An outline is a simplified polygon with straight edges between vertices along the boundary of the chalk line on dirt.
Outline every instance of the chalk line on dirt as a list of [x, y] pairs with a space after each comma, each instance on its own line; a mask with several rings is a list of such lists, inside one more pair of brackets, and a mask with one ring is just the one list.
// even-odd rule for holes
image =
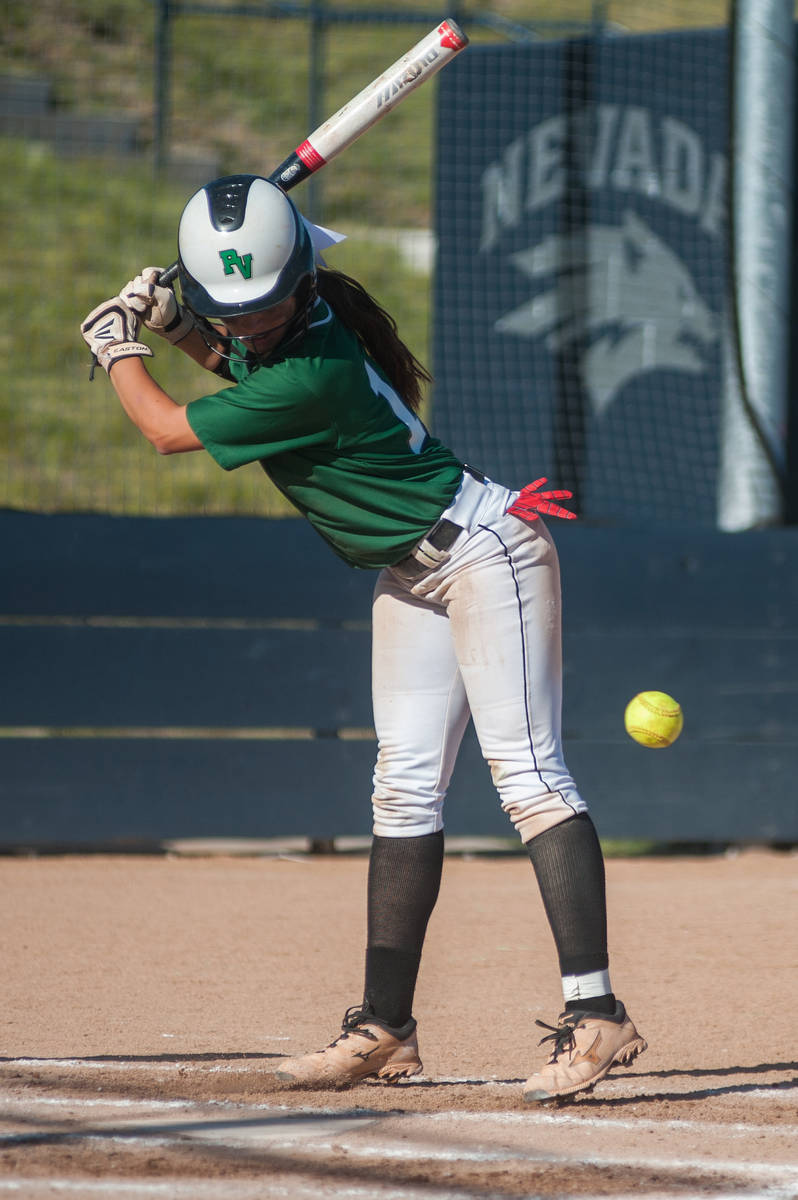
[[[624, 1169], [729, 1178], [760, 1188], [772, 1200], [794, 1196], [798, 1185], [798, 1125], [772, 1126], [643, 1117], [623, 1118], [531, 1110], [522, 1112], [486, 1112], [384, 1113], [373, 1110], [251, 1105], [222, 1101], [208, 1103], [61, 1097], [7, 1096], [0, 1108], [0, 1118], [8, 1131], [0, 1133], [0, 1149], [55, 1142], [74, 1145], [128, 1144], [143, 1148], [192, 1142], [269, 1153], [288, 1150], [310, 1164], [343, 1151], [350, 1161], [400, 1161], [483, 1165], [519, 1163]], [[48, 1113], [44, 1129], [7, 1129], [36, 1111]], [[639, 1146], [652, 1134], [659, 1138], [659, 1152], [654, 1156], [640, 1155]], [[672, 1140], [673, 1157], [662, 1154], [662, 1134]], [[573, 1153], [572, 1129], [579, 1129], [579, 1153]], [[636, 1136], [633, 1150], [621, 1140], [632, 1130]], [[748, 1161], [752, 1137], [756, 1139], [757, 1161]], [[94, 1118], [88, 1126], [75, 1117], [81, 1111]], [[97, 1119], [104, 1107], [115, 1119]], [[60, 1128], [56, 1128], [59, 1106], [63, 1114]], [[445, 1141], [437, 1132], [445, 1122]], [[708, 1155], [706, 1146], [715, 1146], [715, 1156]]]
[[[0, 1180], [0, 1193], [21, 1194], [27, 1200], [47, 1200], [55, 1194], [95, 1195], [123, 1200], [155, 1200], [159, 1197], [176, 1200], [231, 1200], [230, 1181], [209, 1181], [202, 1179], [171, 1178], [161, 1181], [55, 1179], [46, 1181], [16, 1180]], [[474, 1189], [455, 1189], [427, 1188], [422, 1185], [393, 1185], [376, 1182], [367, 1185], [341, 1184], [314, 1179], [305, 1184], [293, 1178], [288, 1184], [266, 1179], [258, 1182], [235, 1180], [235, 1200], [344, 1200], [474, 1200]], [[746, 1191], [744, 1200], [793, 1200], [794, 1191], [779, 1193], [770, 1190], [756, 1192]], [[578, 1200], [619, 1200], [629, 1192], [614, 1194], [602, 1191], [601, 1195], [581, 1195]], [[740, 1200], [740, 1192], [712, 1192], [712, 1200]], [[647, 1193], [644, 1200], [675, 1200], [672, 1192]], [[552, 1194], [527, 1193], [522, 1200], [552, 1200]]]

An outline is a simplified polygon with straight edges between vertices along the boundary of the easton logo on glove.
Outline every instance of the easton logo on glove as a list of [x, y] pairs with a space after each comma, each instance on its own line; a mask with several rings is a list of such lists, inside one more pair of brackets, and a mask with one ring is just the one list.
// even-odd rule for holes
[[138, 331], [138, 320], [119, 300], [111, 300], [93, 310], [82, 324], [81, 329], [85, 339], [89, 336], [99, 342], [109, 343], [135, 337]]
[[99, 341], [111, 342], [118, 340], [118, 323], [116, 314], [110, 314], [103, 324], [98, 325], [93, 328], [92, 333], [95, 339]]
[[152, 350], [145, 344], [138, 341], [139, 317], [129, 310], [119, 298], [114, 298], [96, 307], [81, 324], [81, 333], [93, 356], [89, 379], [93, 378], [95, 362], [109, 373], [113, 364], [125, 357], [152, 357]]

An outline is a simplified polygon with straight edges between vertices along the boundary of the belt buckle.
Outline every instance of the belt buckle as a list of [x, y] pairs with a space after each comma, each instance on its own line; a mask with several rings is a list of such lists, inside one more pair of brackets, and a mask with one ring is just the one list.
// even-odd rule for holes
[[404, 573], [422, 574], [444, 564], [449, 558], [448, 550], [464, 529], [447, 518], [441, 518], [416, 545], [405, 558], [394, 566]]
[[448, 551], [464, 529], [447, 518], [441, 518], [428, 532], [411, 553], [411, 557], [421, 564], [431, 569], [442, 565], [449, 557]]

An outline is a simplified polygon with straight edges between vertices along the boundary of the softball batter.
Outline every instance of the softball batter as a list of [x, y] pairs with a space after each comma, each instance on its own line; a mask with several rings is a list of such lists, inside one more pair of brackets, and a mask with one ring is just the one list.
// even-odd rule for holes
[[[443, 861], [443, 804], [457, 752], [470, 714], [502, 806], [530, 854], [559, 957], [565, 1010], [541, 1041], [551, 1043], [547, 1061], [523, 1086], [524, 1099], [540, 1102], [590, 1089], [617, 1063], [630, 1063], [646, 1046], [611, 987], [607, 945], [604, 863], [595, 829], [565, 763], [561, 743], [560, 583], [556, 550], [539, 513], [570, 517], [556, 502], [570, 493], [538, 491], [544, 479], [514, 493], [461, 462], [426, 430], [417, 414], [426, 372], [402, 342], [392, 319], [354, 280], [317, 264], [313, 228], [279, 188], [259, 176], [237, 175], [214, 181], [193, 195], [181, 217], [178, 238], [181, 302], [157, 282], [160, 270], [149, 267], [88, 316], [80, 329], [135, 425], [162, 454], [206, 450], [227, 471], [255, 461], [338, 555], [354, 567], [378, 570], [373, 603], [373, 705], [378, 744], [372, 796], [374, 820], [368, 879], [368, 926], [363, 1003], [347, 1010], [340, 1035], [325, 1049], [281, 1063], [278, 1078], [301, 1087], [345, 1087], [371, 1075], [388, 1081], [421, 1072], [413, 999], [426, 928], [438, 895]], [[220, 377], [221, 387], [182, 406], [174, 401], [145, 369], [152, 349], [138, 340], [141, 323]]]

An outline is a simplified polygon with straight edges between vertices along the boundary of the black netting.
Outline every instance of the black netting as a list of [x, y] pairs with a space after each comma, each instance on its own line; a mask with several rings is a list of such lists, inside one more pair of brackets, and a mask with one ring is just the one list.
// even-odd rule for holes
[[513, 487], [544, 474], [575, 491], [582, 516], [596, 521], [681, 520], [715, 525], [724, 376], [727, 372], [727, 35], [723, 30], [473, 47], [441, 77], [437, 190], [438, 266], [435, 302], [434, 431], [476, 466]]

